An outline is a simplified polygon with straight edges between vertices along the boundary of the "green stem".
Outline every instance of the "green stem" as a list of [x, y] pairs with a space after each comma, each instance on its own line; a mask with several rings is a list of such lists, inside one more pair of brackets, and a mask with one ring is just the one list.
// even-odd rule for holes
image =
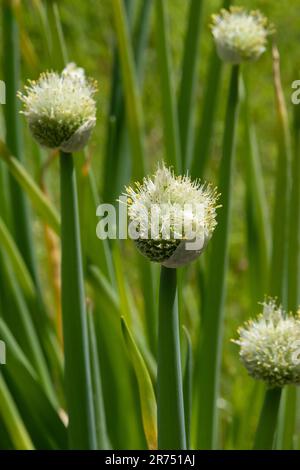
[[158, 449], [186, 449], [186, 444], [183, 394], [180, 351], [178, 308], [178, 300], [177, 289], [176, 270], [161, 267], [161, 275], [159, 301], [158, 355], [158, 372], [157, 381], [158, 387], [157, 394], [158, 416]]
[[[3, 64], [4, 79], [6, 84], [6, 104], [4, 107], [6, 131], [6, 143], [11, 152], [17, 159], [21, 161], [23, 157], [23, 146], [22, 131], [20, 123], [19, 110], [19, 106], [16, 94], [19, 88], [20, 63], [19, 42], [18, 26], [13, 11], [12, 2], [3, 1], [3, 47], [6, 52]], [[29, 213], [27, 204], [20, 186], [10, 176], [10, 194], [13, 219], [14, 233], [17, 244], [32, 275], [34, 280], [37, 281], [30, 226], [29, 221]]]
[[201, 382], [200, 387], [198, 424], [199, 428], [197, 445], [202, 449], [217, 448], [217, 409], [216, 405], [219, 388], [220, 372], [220, 358], [222, 342], [224, 307], [226, 292], [226, 276], [228, 264], [228, 242], [230, 229], [231, 207], [232, 194], [236, 128], [237, 124], [238, 102], [238, 89], [239, 67], [233, 65], [225, 121], [226, 125], [224, 135], [222, 161], [220, 171], [219, 189], [221, 194], [222, 209], [218, 219], [218, 226], [212, 242], [212, 248], [208, 278], [209, 289], [205, 296], [201, 344], [200, 345], [200, 360]]
[[70, 448], [75, 449], [96, 449], [96, 439], [92, 393], [87, 324], [82, 262], [77, 195], [77, 189], [72, 154], [61, 153], [60, 160], [61, 200], [61, 207], [62, 225], [61, 229], [62, 247], [62, 264], [61, 268], [62, 284], [62, 303], [63, 325], [65, 356], [65, 375], [66, 393], [69, 417], [69, 432]]
[[[217, 54], [215, 46], [213, 46], [213, 49], [209, 59], [209, 64], [205, 87], [203, 102], [201, 105], [201, 112], [198, 129], [197, 128], [194, 148], [187, 154], [186, 167], [190, 169], [192, 178], [203, 178], [207, 164], [209, 159], [212, 137], [216, 121], [215, 118], [218, 107], [219, 98], [219, 92], [222, 73], [222, 63]], [[224, 9], [228, 8], [231, 2], [228, 0], [224, 0], [222, 4]]]
[[118, 50], [120, 58], [120, 62], [126, 107], [126, 113], [132, 156], [132, 174], [134, 178], [138, 180], [143, 178], [145, 166], [144, 144], [143, 137], [143, 112], [139, 86], [136, 73], [136, 68], [134, 62], [134, 56], [131, 42], [128, 22], [126, 18], [126, 14], [124, 4], [122, 0], [112, 0], [112, 7], [118, 45]]
[[281, 388], [276, 388], [272, 389], [268, 389], [266, 392], [262, 410], [258, 426], [256, 433], [254, 446], [254, 450], [272, 450], [273, 446], [277, 422], [278, 413], [281, 395]]

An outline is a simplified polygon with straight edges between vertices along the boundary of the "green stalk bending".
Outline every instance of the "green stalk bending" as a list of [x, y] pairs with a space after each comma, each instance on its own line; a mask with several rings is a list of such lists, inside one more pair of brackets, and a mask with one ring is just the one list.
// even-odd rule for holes
[[225, 121], [226, 125], [224, 134], [222, 159], [220, 173], [219, 188], [221, 195], [222, 209], [219, 216], [217, 229], [212, 242], [212, 249], [207, 284], [209, 288], [205, 298], [202, 332], [202, 338], [200, 346], [200, 376], [201, 382], [200, 387], [198, 425], [198, 437], [197, 446], [202, 449], [211, 449], [217, 447], [217, 399], [219, 387], [220, 371], [220, 357], [222, 341], [223, 320], [226, 289], [226, 278], [228, 262], [228, 243], [230, 227], [232, 193], [233, 183], [233, 172], [235, 141], [238, 107], [238, 89], [239, 67], [233, 65]]
[[186, 448], [185, 424], [180, 351], [178, 308], [178, 300], [177, 289], [176, 270], [166, 268], [162, 266], [161, 271], [161, 275], [159, 301], [158, 353], [157, 398], [158, 414], [158, 449], [171, 449], [178, 450]]
[[256, 433], [254, 446], [254, 450], [272, 450], [274, 442], [274, 437], [277, 424], [277, 419], [281, 395], [281, 388], [275, 388], [273, 389], [268, 389], [266, 392], [262, 410], [258, 426]]
[[65, 379], [66, 393], [69, 417], [69, 440], [71, 449], [96, 449], [96, 438], [92, 392], [86, 312], [80, 237], [76, 181], [72, 154], [61, 153], [60, 160], [61, 204], [61, 210], [62, 224], [61, 228], [62, 250], [62, 264], [61, 268], [62, 284], [62, 305], [65, 358]]

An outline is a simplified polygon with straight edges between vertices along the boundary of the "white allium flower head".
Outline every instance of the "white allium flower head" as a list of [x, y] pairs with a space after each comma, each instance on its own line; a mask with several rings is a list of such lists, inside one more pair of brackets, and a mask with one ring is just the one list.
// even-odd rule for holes
[[240, 358], [251, 376], [255, 379], [262, 380], [270, 387], [282, 387], [289, 384], [300, 385], [300, 320], [299, 313], [295, 316], [284, 311], [281, 306], [277, 305], [275, 300], [270, 299], [263, 304], [263, 313], [255, 320], [251, 320], [239, 329], [239, 339], [234, 342], [240, 346]]
[[266, 49], [268, 35], [272, 33], [272, 28], [268, 23], [267, 18], [259, 11], [248, 11], [241, 7], [232, 7], [228, 10], [222, 9], [219, 14], [212, 16], [212, 22], [211, 29], [216, 44], [218, 55], [224, 61], [233, 64], [240, 64], [241, 62], [254, 61], [260, 57]]
[[69, 63], [61, 74], [54, 72], [48, 72], [41, 74], [37, 81], [29, 81], [29, 85], [25, 87], [25, 93], [18, 92], [18, 95], [23, 103], [23, 109], [20, 113], [24, 114], [28, 122], [31, 132], [40, 145], [49, 148], [57, 148], [68, 153], [81, 150], [85, 145], [96, 122], [96, 104], [93, 96], [97, 90], [96, 82], [86, 78], [84, 69], [78, 68], [75, 64]]
[[161, 164], [153, 176], [144, 178], [143, 183], [136, 183], [134, 187], [127, 187], [125, 195], [127, 199], [127, 203], [129, 219], [136, 229], [135, 241], [139, 250], [152, 261], [160, 263], [169, 268], [177, 268], [192, 261], [201, 254], [211, 237], [216, 225], [216, 214], [218, 194], [210, 185], [202, 185], [197, 181], [191, 181], [189, 176], [176, 176], [172, 170]]

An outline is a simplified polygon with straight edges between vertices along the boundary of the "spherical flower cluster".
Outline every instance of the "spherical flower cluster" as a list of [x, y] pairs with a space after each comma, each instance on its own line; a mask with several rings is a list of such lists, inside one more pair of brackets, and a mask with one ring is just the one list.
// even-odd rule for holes
[[238, 64], [245, 61], [256, 61], [266, 49], [268, 35], [272, 32], [272, 27], [268, 24], [268, 20], [258, 11], [253, 11], [249, 12], [240, 7], [232, 7], [228, 10], [222, 9], [220, 13], [212, 16], [212, 22], [211, 29], [216, 44], [218, 55], [224, 61], [233, 64]]
[[156, 173], [151, 177], [144, 178], [143, 183], [136, 183], [134, 188], [128, 187], [125, 194], [127, 202], [129, 218], [132, 226], [136, 230], [134, 234], [130, 233], [131, 237], [135, 239], [138, 249], [152, 261], [160, 263], [167, 267], [176, 268], [194, 260], [203, 250], [211, 237], [216, 225], [216, 204], [218, 197], [216, 190], [208, 185], [202, 185], [197, 181], [192, 182], [189, 176], [175, 176], [172, 170], [163, 165], [158, 167]]
[[26, 94], [19, 92], [18, 95], [24, 105], [22, 112], [26, 117], [31, 132], [40, 145], [49, 148], [57, 148], [68, 153], [81, 150], [85, 145], [96, 122], [96, 105], [93, 96], [96, 91], [96, 82], [86, 78], [84, 70], [71, 63], [59, 74], [55, 72], [47, 72], [42, 74], [37, 81], [29, 81], [29, 85], [25, 87]]
[[270, 387], [282, 387], [289, 384], [300, 385], [300, 318], [299, 313], [295, 316], [286, 313], [281, 306], [277, 306], [275, 301], [271, 299], [263, 305], [263, 312], [256, 320], [250, 321], [243, 327], [239, 329], [239, 339], [234, 342], [240, 346], [240, 358], [251, 376], [256, 379], [264, 381]]

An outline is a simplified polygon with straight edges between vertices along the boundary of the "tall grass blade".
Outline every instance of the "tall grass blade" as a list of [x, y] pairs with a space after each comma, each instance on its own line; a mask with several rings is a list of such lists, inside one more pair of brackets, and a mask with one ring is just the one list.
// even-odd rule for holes
[[254, 312], [257, 305], [258, 299], [262, 299], [266, 293], [269, 268], [270, 250], [271, 235], [269, 230], [270, 224], [269, 215], [267, 206], [265, 186], [262, 175], [262, 171], [256, 136], [254, 126], [250, 114], [247, 84], [245, 84], [242, 110], [243, 118], [245, 143], [243, 164], [245, 173], [246, 189], [246, 203], [247, 225], [248, 247], [250, 282], [251, 286]]
[[[278, 149], [278, 155], [275, 188], [275, 197], [273, 219], [273, 241], [269, 283], [270, 281], [269, 291], [272, 296], [278, 296], [282, 304], [287, 308], [288, 296], [288, 261], [289, 239], [288, 234], [289, 212], [290, 186], [290, 166], [292, 159], [291, 139], [288, 116], [282, 85], [281, 81], [280, 62], [279, 51], [274, 44], [272, 49], [273, 59], [273, 71], [275, 94], [277, 121]], [[288, 414], [287, 407], [295, 407], [295, 398], [289, 397], [293, 400], [287, 400], [286, 396], [288, 389], [283, 390], [283, 398], [280, 409], [280, 418], [278, 421], [278, 431], [277, 448], [283, 448], [283, 439], [286, 417]]]
[[233, 66], [231, 76], [225, 123], [222, 158], [220, 172], [218, 189], [220, 190], [222, 207], [218, 219], [218, 226], [212, 241], [212, 246], [207, 285], [209, 289], [205, 296], [205, 300], [200, 349], [200, 382], [198, 425], [198, 434], [197, 447], [204, 449], [215, 449], [218, 444], [218, 432], [217, 399], [219, 390], [220, 370], [220, 358], [222, 342], [224, 307], [226, 292], [226, 277], [228, 265], [228, 244], [230, 229], [232, 194], [236, 128], [237, 124], [239, 85], [239, 66]]
[[190, 449], [191, 442], [191, 418], [193, 406], [192, 405], [192, 390], [193, 368], [193, 355], [191, 339], [190, 335], [186, 327], [183, 325], [183, 329], [187, 345], [186, 357], [185, 364], [183, 386], [184, 401], [185, 419], [185, 424], [187, 444], [187, 449]]
[[25, 424], [29, 432], [35, 446], [39, 448], [46, 448], [67, 449], [67, 436], [66, 429], [58, 415], [58, 411], [46, 394], [33, 368], [21, 349], [14, 337], [2, 318], [0, 318], [0, 334], [4, 341], [9, 352], [9, 360], [3, 370], [5, 374], [5, 380], [9, 379], [8, 385], [13, 394]]
[[11, 262], [14, 272], [22, 290], [24, 294], [27, 298], [34, 299], [36, 292], [34, 284], [30, 274], [24, 261], [19, 251], [17, 246], [8, 229], [0, 216], [0, 244], [2, 248]]
[[108, 430], [112, 448], [123, 449], [144, 449], [146, 445], [140, 411], [136, 405], [139, 399], [136, 383], [133, 379], [129, 360], [124, 343], [120, 326], [120, 310], [115, 308], [114, 304], [102, 294], [101, 290], [97, 288], [98, 284], [95, 283], [94, 296], [95, 294], [95, 325], [98, 342], [99, 357], [101, 358], [101, 362], [103, 382], [103, 389]]
[[2, 279], [2, 284], [4, 296], [4, 304], [3, 315], [11, 329], [15, 331], [15, 335], [30, 359], [45, 390], [52, 402], [56, 404], [56, 398], [51, 381], [49, 372], [37, 333], [28, 305], [27, 305], [22, 292], [17, 282], [9, 260], [5, 254], [1, 252], [0, 264], [0, 268]]
[[264, 402], [258, 426], [255, 437], [254, 450], [272, 450], [273, 447], [279, 407], [281, 395], [281, 388], [274, 388], [266, 391]]
[[[3, 60], [3, 66], [4, 78], [6, 85], [6, 103], [4, 110], [6, 129], [6, 143], [11, 152], [18, 160], [22, 161], [23, 157], [23, 146], [22, 131], [20, 123], [19, 108], [18, 100], [16, 95], [19, 88], [20, 62], [19, 39], [18, 28], [13, 9], [13, 1], [3, 1], [3, 42], [5, 51], [9, 51]], [[10, 195], [14, 235], [18, 246], [35, 282], [36, 280], [36, 269], [30, 227], [28, 207], [23, 193], [20, 187], [13, 178], [10, 178]]]
[[131, 333], [124, 317], [122, 317], [121, 320], [122, 331], [135, 372], [138, 383], [142, 414], [144, 430], [149, 450], [150, 449], [157, 449], [157, 413], [156, 400], [151, 379], [144, 360]]
[[88, 313], [88, 323], [89, 337], [90, 351], [93, 391], [95, 414], [95, 420], [97, 440], [97, 449], [109, 449], [110, 447], [109, 440], [107, 432], [106, 424], [106, 420], [103, 397], [102, 386], [102, 381], [101, 376], [99, 356], [98, 355], [97, 340], [95, 332], [94, 318], [93, 317], [94, 313], [90, 306]]
[[133, 52], [130, 39], [130, 35], [123, 2], [122, 0], [112, 0], [113, 12], [119, 51], [126, 106], [126, 111], [132, 155], [132, 174], [135, 179], [140, 180], [144, 176], [145, 162], [144, 158], [143, 127], [143, 120], [141, 100], [134, 62]]
[[269, 294], [274, 296], [278, 296], [281, 302], [286, 306], [287, 300], [287, 271], [288, 249], [288, 209], [290, 185], [291, 140], [287, 111], [281, 82], [280, 65], [280, 59], [277, 47], [274, 45], [272, 50], [273, 54], [273, 67], [276, 107], [278, 125], [278, 156], [276, 180], [275, 196], [273, 220], [273, 230], [272, 234], [273, 242], [271, 257]]
[[289, 246], [288, 269], [288, 279], [289, 283], [288, 296], [288, 308], [294, 311], [299, 307], [300, 301], [300, 110], [299, 106], [294, 106], [293, 138], [294, 142], [293, 149], [293, 157], [291, 166], [292, 170], [292, 182], [290, 208], [289, 223], [290, 221], [289, 236]]
[[[289, 238], [288, 253], [288, 291], [287, 306], [289, 310], [294, 312], [298, 310], [300, 303], [300, 185], [300, 163], [299, 159], [300, 153], [300, 116], [299, 107], [295, 105], [293, 128], [293, 148], [291, 164], [291, 192], [288, 222], [289, 226], [288, 233]], [[296, 430], [297, 410], [297, 399], [298, 391], [295, 387], [289, 386], [283, 391], [281, 413], [279, 422], [278, 445], [281, 449], [290, 450], [294, 448], [294, 439]]]
[[62, 306], [65, 361], [65, 372], [66, 390], [69, 418], [69, 430], [70, 448], [75, 449], [96, 449], [95, 419], [92, 396], [91, 377], [88, 340], [82, 261], [76, 181], [72, 155], [61, 153], [60, 160], [61, 199], [62, 237], [62, 263], [61, 267], [62, 285]]
[[[190, 154], [188, 153], [189, 158], [186, 164], [191, 173], [192, 178], [203, 178], [210, 153], [212, 139], [215, 123], [215, 118], [218, 106], [221, 81], [222, 64], [217, 54], [214, 44], [210, 56], [207, 77], [205, 85], [204, 98], [203, 103], [201, 106], [201, 112], [196, 133], [195, 143]], [[227, 8], [232, 3], [228, 0], [224, 0], [223, 4], [223, 8]]]
[[68, 61], [67, 49], [65, 44], [64, 37], [61, 25], [59, 12], [57, 2], [55, 1], [49, 1], [47, 7], [47, 24], [50, 40], [50, 51], [51, 63], [55, 70], [59, 71], [63, 69]]
[[[130, 148], [125, 113], [124, 99], [120, 74], [119, 57], [116, 51], [114, 58], [114, 63], [112, 85], [112, 90], [107, 137], [107, 147], [104, 172], [105, 176], [103, 198], [107, 202], [114, 201], [119, 195], [120, 190], [126, 183], [130, 177], [131, 166], [130, 163]], [[129, 1], [125, 2], [125, 6], [128, 24], [132, 32], [132, 45], [136, 71], [137, 81], [141, 86], [143, 76], [145, 51], [148, 39], [152, 0], [146, 0], [141, 3], [135, 26], [133, 24], [132, 11], [133, 2]]]
[[180, 147], [180, 139], [178, 118], [175, 97], [174, 89], [172, 81], [172, 71], [171, 60], [169, 51], [168, 26], [166, 6], [166, 2], [163, 0], [155, 0], [156, 14], [156, 45], [159, 69], [161, 80], [161, 86], [163, 113], [164, 131], [164, 135], [166, 150], [166, 163], [169, 165], [174, 167], [176, 171], [180, 172], [182, 167]]

